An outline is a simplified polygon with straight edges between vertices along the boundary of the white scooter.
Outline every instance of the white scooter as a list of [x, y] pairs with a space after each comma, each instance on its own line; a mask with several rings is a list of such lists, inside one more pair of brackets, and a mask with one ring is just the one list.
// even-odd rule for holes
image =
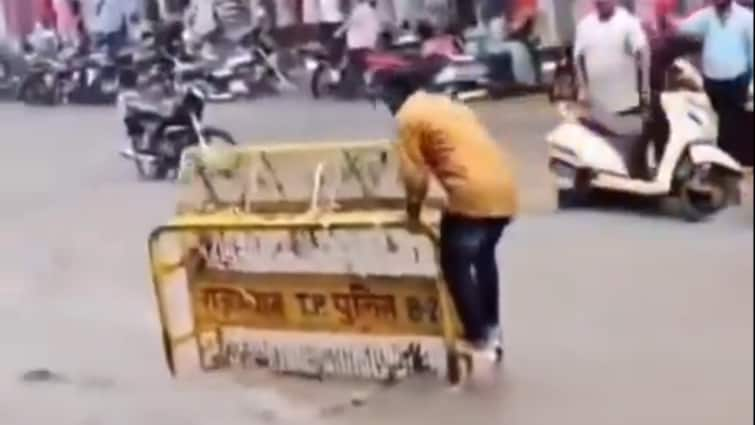
[[591, 192], [599, 190], [649, 197], [678, 197], [681, 201], [683, 216], [690, 221], [699, 221], [721, 210], [729, 205], [741, 202], [740, 184], [744, 172], [740, 164], [716, 145], [717, 133], [717, 117], [702, 89], [702, 79], [694, 67], [684, 60], [676, 60], [673, 70], [686, 85], [698, 90], [667, 91], [661, 95], [662, 106], [670, 125], [670, 139], [661, 158], [654, 165], [648, 149], [641, 153], [647, 159], [650, 176], [640, 176], [635, 162], [636, 149], [651, 145], [642, 136], [643, 119], [638, 117], [623, 117], [592, 111], [589, 118], [572, 114], [565, 106], [560, 109], [566, 120], [547, 136], [551, 172], [555, 175], [559, 193], [559, 208], [579, 205], [588, 199]]

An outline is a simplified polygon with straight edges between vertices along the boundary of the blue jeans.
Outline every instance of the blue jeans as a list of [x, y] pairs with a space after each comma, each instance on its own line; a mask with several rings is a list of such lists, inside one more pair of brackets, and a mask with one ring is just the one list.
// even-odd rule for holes
[[505, 228], [511, 222], [509, 217], [493, 218], [470, 218], [446, 213], [443, 217], [441, 224], [441, 268], [463, 326], [466, 340], [475, 343], [487, 340], [489, 328], [499, 326], [499, 276], [495, 253], [497, 245]]

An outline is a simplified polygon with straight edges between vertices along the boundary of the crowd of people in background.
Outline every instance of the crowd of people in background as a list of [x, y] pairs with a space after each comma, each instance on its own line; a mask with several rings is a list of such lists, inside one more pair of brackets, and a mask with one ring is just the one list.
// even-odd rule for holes
[[[729, 152], [747, 117], [742, 109], [753, 74], [753, 24], [750, 0], [478, 0], [474, 18], [488, 33], [487, 53], [494, 55], [498, 48], [510, 55], [533, 55], [526, 41], [545, 27], [550, 27], [562, 44], [573, 44], [581, 97], [618, 114], [634, 113], [642, 104], [657, 112], [661, 109], [659, 97], [661, 78], [652, 75], [651, 68], [664, 68], [664, 58], [654, 54], [660, 44], [667, 42], [669, 34], [686, 34], [702, 40], [702, 69], [705, 79], [705, 87], [714, 107], [721, 116], [720, 142]], [[54, 32], [62, 43], [87, 47], [94, 42], [114, 52], [137, 36], [145, 25], [165, 18], [180, 20], [200, 42], [221, 30], [252, 25], [279, 25], [287, 20], [283, 5], [298, 3], [272, 0], [182, 0], [171, 2], [175, 16], [168, 17], [156, 0], [33, 0], [42, 3], [34, 33]], [[334, 58], [345, 48], [350, 62], [359, 70], [366, 52], [377, 47], [381, 30], [387, 26], [400, 26], [404, 22], [387, 22], [391, 16], [411, 16], [410, 4], [385, 0], [306, 0], [300, 3], [302, 20], [316, 28], [318, 40], [329, 47], [341, 39], [341, 50], [334, 50]], [[447, 13], [451, 13], [448, 0], [423, 0], [424, 11], [414, 12], [415, 18], [448, 28], [450, 22], [442, 23], [439, 5], [445, 4]], [[513, 61], [518, 79], [535, 84], [539, 79], [539, 67], [528, 61]], [[558, 17], [565, 14], [573, 15], [573, 30]], [[0, 14], [0, 34], [7, 31], [7, 18]], [[644, 80], [638, 82], [635, 73], [638, 58]], [[683, 9], [689, 12], [696, 8], [685, 20], [674, 16]], [[459, 9], [464, 2], [456, 2], [455, 18], [466, 15]], [[751, 155], [737, 154], [738, 158], [746, 157], [751, 165]], [[550, 25], [542, 25], [542, 21], [551, 19]], [[537, 33], [542, 41], [549, 37]], [[668, 128], [660, 128], [660, 134], [664, 134]], [[516, 39], [526, 42], [510, 44]]]
[[[747, 166], [752, 166], [752, 114], [745, 109], [749, 89], [753, 80], [753, 11], [735, 0], [714, 0], [685, 18], [677, 18], [673, 12], [677, 10], [675, 0], [655, 0], [645, 16], [636, 16], [617, 4], [619, 0], [595, 0], [596, 10], [581, 20], [577, 29], [574, 49], [582, 101], [589, 100], [591, 104], [612, 113], [622, 115], [650, 110], [649, 133], [655, 144], [658, 155], [662, 154], [668, 137], [669, 125], [662, 113], [660, 94], [663, 90], [663, 77], [675, 50], [688, 48], [679, 47], [679, 40], [699, 41], [702, 45], [702, 71], [705, 81], [705, 89], [719, 117], [719, 146]], [[636, 64], [639, 60], [642, 80], [638, 81]], [[644, 163], [643, 158], [637, 157], [637, 163]]]

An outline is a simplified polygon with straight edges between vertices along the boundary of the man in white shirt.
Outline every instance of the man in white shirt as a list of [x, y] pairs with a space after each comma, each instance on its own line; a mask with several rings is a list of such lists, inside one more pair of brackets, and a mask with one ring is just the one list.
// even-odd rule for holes
[[320, 22], [324, 24], [336, 25], [333, 31], [337, 30], [344, 21], [344, 0], [319, 0], [319, 8]]
[[345, 16], [344, 11], [346, 9], [344, 0], [318, 0], [319, 24], [319, 35], [320, 41], [323, 45], [328, 47], [332, 55], [332, 59], [337, 60], [343, 53], [343, 43], [336, 43], [334, 35], [343, 24]]
[[354, 9], [351, 15], [341, 28], [337, 32], [336, 37], [346, 31], [347, 46], [350, 51], [355, 50], [374, 49], [378, 40], [381, 26], [378, 12], [376, 8], [377, 4], [376, 0], [361, 0], [359, 4]]
[[[605, 111], [619, 114], [635, 112], [641, 104], [647, 104], [650, 94], [650, 55], [647, 37], [639, 20], [624, 8], [616, 5], [617, 0], [595, 0], [595, 10], [580, 21], [578, 26], [574, 50], [581, 100], [589, 101]], [[641, 81], [638, 81], [638, 62], [640, 66]]]
[[381, 29], [381, 24], [376, 0], [361, 0], [342, 27], [336, 32], [335, 37], [339, 37], [346, 31], [346, 41], [349, 66], [345, 78], [349, 81], [347, 85], [352, 96], [356, 95], [359, 88], [364, 85], [363, 76], [366, 66], [366, 55], [376, 47]]

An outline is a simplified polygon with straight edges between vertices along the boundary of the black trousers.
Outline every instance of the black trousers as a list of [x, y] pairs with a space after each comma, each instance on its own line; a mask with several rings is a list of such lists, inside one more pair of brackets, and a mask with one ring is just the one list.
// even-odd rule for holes
[[718, 143], [720, 147], [743, 165], [752, 167], [753, 161], [753, 138], [752, 115], [745, 108], [751, 75], [748, 73], [731, 80], [723, 80], [705, 79], [705, 89], [714, 109], [717, 113], [719, 118], [719, 136]]
[[660, 93], [653, 93], [650, 102], [650, 119], [646, 126], [646, 134], [654, 142], [656, 160], [660, 161], [665, 151], [670, 135], [670, 123], [662, 105]]
[[351, 49], [347, 51], [347, 66], [345, 71], [344, 80], [342, 87], [345, 95], [349, 98], [354, 98], [364, 91], [365, 82], [364, 79], [364, 74], [367, 68], [366, 59], [371, 50], [369, 49]]
[[327, 49], [329, 55], [329, 59], [334, 63], [337, 63], [342, 56], [345, 49], [345, 39], [336, 39], [334, 35], [341, 25], [340, 23], [320, 23], [318, 27], [318, 38], [321, 45]]
[[441, 268], [464, 328], [465, 339], [473, 343], [483, 342], [487, 339], [489, 328], [499, 326], [499, 276], [495, 253], [497, 245], [505, 228], [510, 223], [510, 218], [473, 218], [449, 214], [445, 214], [441, 223]]

